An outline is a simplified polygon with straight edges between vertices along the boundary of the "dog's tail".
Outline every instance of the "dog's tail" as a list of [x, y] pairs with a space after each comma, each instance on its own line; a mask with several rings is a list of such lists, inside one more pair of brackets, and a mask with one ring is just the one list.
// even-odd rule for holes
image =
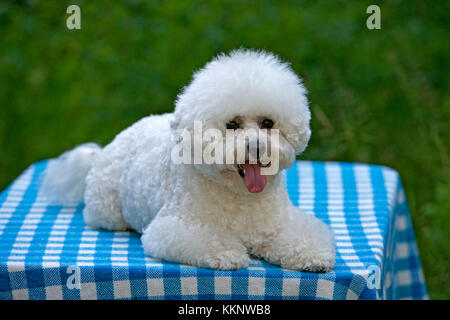
[[82, 202], [86, 185], [85, 179], [96, 157], [102, 148], [94, 143], [87, 143], [78, 146], [72, 150], [65, 152], [58, 158], [50, 160], [44, 174], [42, 186], [42, 192], [50, 204], [57, 205], [65, 205], [76, 204]]

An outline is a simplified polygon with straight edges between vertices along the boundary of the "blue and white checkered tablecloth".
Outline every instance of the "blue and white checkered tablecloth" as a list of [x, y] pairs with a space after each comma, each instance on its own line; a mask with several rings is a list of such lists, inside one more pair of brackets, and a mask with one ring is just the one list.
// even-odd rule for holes
[[305, 212], [315, 215], [330, 225], [335, 232], [337, 249], [337, 262], [332, 273], [318, 274], [288, 270], [254, 259], [248, 268], [237, 271], [218, 271], [165, 262], [144, 255], [139, 236], [132, 232], [110, 232], [86, 227], [82, 217], [82, 205], [75, 207], [49, 206], [40, 194], [40, 177], [48, 162], [42, 161], [31, 166], [0, 195], [0, 299], [375, 299], [423, 299], [428, 297], [404, 191], [399, 176], [394, 170], [380, 166], [350, 163], [299, 161], [287, 173], [287, 183], [291, 200]]

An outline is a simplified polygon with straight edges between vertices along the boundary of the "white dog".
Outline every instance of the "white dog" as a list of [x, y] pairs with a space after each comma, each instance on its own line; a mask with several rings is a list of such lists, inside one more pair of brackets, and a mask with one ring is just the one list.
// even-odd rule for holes
[[[111, 143], [102, 149], [94, 144], [82, 145], [50, 162], [44, 181], [44, 192], [51, 202], [68, 203], [85, 201], [84, 220], [90, 226], [114, 230], [132, 229], [142, 234], [144, 252], [156, 258], [203, 267], [225, 270], [245, 268], [249, 263], [251, 255], [286, 268], [319, 272], [329, 271], [335, 263], [335, 247], [332, 233], [323, 222], [313, 216], [303, 213], [289, 201], [283, 169], [291, 167], [297, 157], [306, 147], [310, 137], [310, 114], [305, 90], [300, 79], [288, 66], [270, 53], [239, 50], [226, 55], [220, 55], [195, 74], [191, 83], [178, 96], [174, 113], [146, 117], [120, 133]], [[278, 141], [269, 140], [265, 146], [261, 143], [257, 148], [270, 147], [279, 154], [278, 164], [280, 169], [275, 175], [262, 175], [262, 162], [249, 163], [248, 152], [243, 163], [221, 164], [175, 164], [172, 158], [177, 141], [173, 137], [175, 130], [183, 129], [192, 134], [195, 121], [200, 121], [204, 129], [215, 129], [223, 133], [234, 131], [245, 132], [251, 129], [279, 129]]]

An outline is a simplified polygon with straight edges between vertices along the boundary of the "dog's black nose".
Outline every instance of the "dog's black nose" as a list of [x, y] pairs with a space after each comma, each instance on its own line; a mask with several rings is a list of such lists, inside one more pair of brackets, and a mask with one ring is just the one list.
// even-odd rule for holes
[[266, 150], [266, 144], [258, 139], [251, 141], [246, 140], [246, 151], [248, 154], [248, 156], [253, 158], [254, 159], [259, 160]]

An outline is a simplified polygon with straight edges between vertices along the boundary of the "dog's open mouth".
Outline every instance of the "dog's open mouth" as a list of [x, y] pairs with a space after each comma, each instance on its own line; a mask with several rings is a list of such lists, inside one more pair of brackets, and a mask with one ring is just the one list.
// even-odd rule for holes
[[241, 164], [237, 165], [239, 175], [243, 178], [245, 184], [249, 192], [253, 193], [257, 193], [262, 192], [266, 185], [267, 181], [267, 177], [261, 174], [261, 167], [266, 167], [270, 165], [270, 162], [266, 165], [261, 164], [259, 161], [255, 164], [251, 164], [247, 162], [245, 164]]

